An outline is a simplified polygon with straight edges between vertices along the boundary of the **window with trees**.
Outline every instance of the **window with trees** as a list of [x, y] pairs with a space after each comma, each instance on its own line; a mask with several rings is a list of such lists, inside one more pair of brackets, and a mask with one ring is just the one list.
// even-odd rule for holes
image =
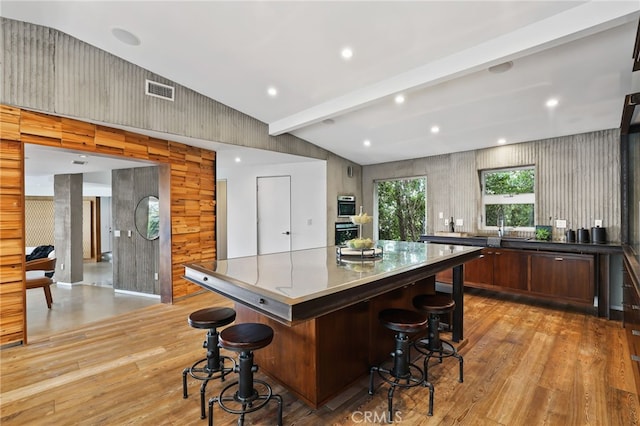
[[412, 179], [404, 179], [380, 181], [376, 183], [376, 196], [378, 213], [377, 222], [377, 238], [385, 240], [418, 241], [420, 236], [425, 233], [426, 219], [426, 178], [414, 178]]
[[534, 166], [525, 167], [482, 171], [482, 195], [484, 224], [485, 228], [498, 227], [502, 218], [504, 227], [519, 228], [525, 230], [534, 230], [535, 192], [535, 170]]

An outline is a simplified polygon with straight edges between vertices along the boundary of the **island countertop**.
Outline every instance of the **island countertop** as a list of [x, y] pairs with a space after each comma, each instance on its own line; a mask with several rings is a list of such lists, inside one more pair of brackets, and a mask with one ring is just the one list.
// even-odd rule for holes
[[388, 241], [379, 241], [378, 245], [383, 251], [379, 258], [360, 258], [348, 256], [338, 256], [334, 246], [189, 264], [185, 264], [185, 278], [201, 286], [244, 304], [272, 318], [288, 324], [320, 316], [411, 283], [480, 256], [481, 248], [457, 245]]

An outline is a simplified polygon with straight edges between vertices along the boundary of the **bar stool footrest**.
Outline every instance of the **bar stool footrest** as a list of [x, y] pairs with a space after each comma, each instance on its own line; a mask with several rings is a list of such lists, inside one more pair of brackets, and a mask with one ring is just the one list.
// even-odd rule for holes
[[[408, 365], [409, 374], [402, 377], [396, 377], [391, 370], [380, 366], [375, 366], [371, 368], [371, 372], [376, 371], [381, 379], [392, 386], [407, 388], [423, 385], [425, 380], [425, 375], [422, 369], [412, 363]], [[401, 383], [403, 381], [406, 383]]]
[[[234, 371], [237, 365], [235, 359], [226, 356], [220, 355], [220, 368], [213, 370], [209, 370], [206, 365], [209, 359], [205, 358], [200, 360], [195, 363], [189, 368], [184, 370], [195, 379], [203, 381], [206, 380], [214, 380], [221, 378], [224, 382], [224, 376], [225, 376]], [[224, 360], [232, 361], [234, 367], [224, 367]], [[200, 368], [200, 364], [206, 364]]]

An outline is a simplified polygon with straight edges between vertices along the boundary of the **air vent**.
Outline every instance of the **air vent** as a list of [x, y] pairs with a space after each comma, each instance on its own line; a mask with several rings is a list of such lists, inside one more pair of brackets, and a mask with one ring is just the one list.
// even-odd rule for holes
[[71, 163], [75, 165], [83, 165], [87, 164], [87, 161], [77, 160], [72, 160], [72, 162]]
[[174, 101], [174, 87], [162, 84], [157, 82], [151, 81], [147, 79], [146, 81], [145, 94], [151, 96], [167, 100]]

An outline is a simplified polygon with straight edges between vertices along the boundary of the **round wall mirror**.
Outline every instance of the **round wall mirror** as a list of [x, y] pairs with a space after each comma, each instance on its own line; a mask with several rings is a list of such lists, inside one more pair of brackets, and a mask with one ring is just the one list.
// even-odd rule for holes
[[159, 199], [154, 196], [148, 196], [141, 199], [135, 209], [135, 223], [137, 231], [147, 240], [153, 240], [159, 237]]

